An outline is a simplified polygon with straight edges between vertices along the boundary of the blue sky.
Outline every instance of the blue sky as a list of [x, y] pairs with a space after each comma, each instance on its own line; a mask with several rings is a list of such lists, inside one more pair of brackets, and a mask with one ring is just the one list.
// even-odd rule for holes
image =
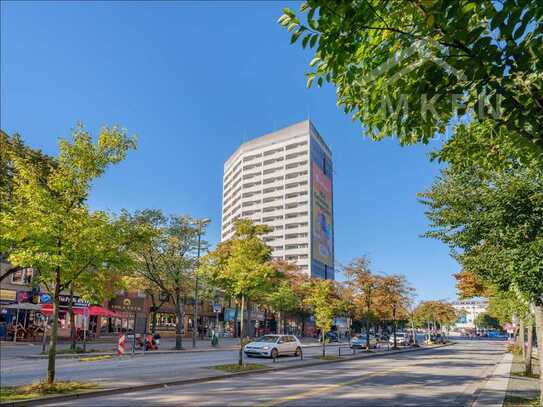
[[458, 265], [449, 257], [447, 248], [439, 242], [418, 237], [428, 228], [423, 206], [417, 201], [416, 194], [429, 186], [440, 168], [426, 157], [432, 146], [400, 147], [393, 138], [376, 143], [364, 138], [360, 125], [351, 121], [336, 105], [334, 87], [306, 90], [304, 74], [313, 55], [289, 44], [289, 34], [275, 23], [284, 3], [231, 2], [201, 3], [179, 2], [85, 3], [49, 2], [1, 2], [1, 127], [9, 133], [19, 132], [31, 146], [55, 155], [58, 138], [68, 136], [76, 122], [81, 121], [95, 134], [101, 126], [119, 124], [138, 136], [138, 149], [96, 183], [90, 201], [92, 208], [116, 211], [122, 209], [162, 208], [166, 213], [184, 213], [213, 219], [208, 238], [213, 243], [219, 239], [223, 163], [241, 142], [310, 117], [333, 151], [335, 170], [334, 198], [336, 259], [343, 263], [364, 253], [371, 257], [376, 271], [405, 274], [415, 286], [421, 299], [455, 298], [453, 273], [458, 271]]

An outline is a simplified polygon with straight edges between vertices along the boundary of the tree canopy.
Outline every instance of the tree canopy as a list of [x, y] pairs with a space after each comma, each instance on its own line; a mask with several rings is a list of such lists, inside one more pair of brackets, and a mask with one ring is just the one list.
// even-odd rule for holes
[[127, 136], [125, 131], [114, 127], [102, 129], [95, 143], [83, 126], [77, 126], [70, 140], [60, 139], [60, 154], [52, 160], [39, 158], [27, 148], [21, 147], [12, 150], [10, 155], [11, 201], [9, 205], [0, 207], [0, 252], [8, 254], [8, 261], [14, 266], [35, 268], [38, 272], [36, 281], [45, 285], [53, 298], [53, 313], [51, 343], [49, 351], [48, 382], [53, 384], [55, 377], [55, 362], [58, 322], [59, 298], [61, 291], [75, 285], [83, 296], [91, 297], [95, 300], [101, 299], [116, 281], [120, 281], [116, 272], [125, 268], [130, 261], [126, 248], [129, 243], [122, 224], [103, 211], [91, 211], [85, 204], [93, 181], [111, 165], [122, 161], [128, 152], [135, 147], [135, 139]]
[[[449, 125], [465, 114], [472, 120], [474, 128], [461, 124], [472, 133], [482, 121], [491, 124], [477, 129], [487, 141], [512, 148], [519, 158], [542, 160], [543, 148], [543, 9], [538, 2], [506, 0], [501, 2], [440, 0], [436, 1], [398, 0], [384, 2], [375, 0], [330, 2], [322, 0], [308, 0], [302, 4], [298, 13], [286, 8], [278, 22], [291, 32], [291, 43], [301, 41], [302, 47], [316, 50], [310, 65], [313, 69], [307, 74], [308, 84], [330, 82], [337, 88], [337, 103], [356, 120], [360, 120], [369, 135], [378, 140], [388, 136], [396, 136], [402, 144], [427, 143], [437, 133], [443, 134]], [[473, 154], [484, 160], [500, 150], [487, 152], [483, 156], [472, 150], [470, 140], [460, 130], [446, 144], [448, 157]]]

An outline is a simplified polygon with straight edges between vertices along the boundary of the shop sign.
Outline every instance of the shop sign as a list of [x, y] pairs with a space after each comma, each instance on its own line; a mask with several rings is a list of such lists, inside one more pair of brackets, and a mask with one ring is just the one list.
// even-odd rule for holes
[[111, 302], [111, 308], [116, 311], [125, 312], [142, 312], [144, 307], [144, 298], [132, 298], [119, 296], [114, 298]]
[[31, 296], [31, 292], [25, 291], [18, 291], [17, 294], [17, 302], [27, 302], [30, 300]]
[[17, 298], [17, 292], [14, 290], [0, 289], [0, 301], [2, 301], [15, 302]]
[[[86, 307], [89, 306], [89, 302], [77, 296], [73, 296], [72, 306], [82, 307]], [[70, 296], [68, 295], [60, 295], [59, 298], [60, 306], [69, 306], [70, 304]]]
[[49, 304], [53, 302], [52, 297], [51, 295], [46, 293], [42, 293], [41, 295], [40, 293], [39, 299], [40, 303], [47, 304]]

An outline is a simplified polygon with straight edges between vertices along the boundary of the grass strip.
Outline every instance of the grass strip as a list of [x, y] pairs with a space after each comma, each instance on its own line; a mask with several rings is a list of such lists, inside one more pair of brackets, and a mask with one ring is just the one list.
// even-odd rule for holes
[[220, 365], [210, 366], [210, 368], [230, 373], [236, 373], [240, 372], [257, 370], [262, 369], [268, 368], [268, 366], [260, 364], [255, 364], [249, 363], [244, 365], [234, 364], [226, 364]]
[[532, 406], [536, 407], [540, 405], [539, 402], [539, 398], [530, 399], [522, 398], [524, 397], [512, 396], [506, 396], [503, 405], [503, 407], [532, 407]]
[[322, 360], [338, 360], [339, 358], [338, 356], [332, 355], [328, 355], [322, 356], [323, 355], [319, 356], [315, 356], [315, 358]]
[[110, 355], [101, 355], [103, 356], [99, 356], [83, 357], [79, 358], [79, 361], [82, 362], [91, 362], [105, 360], [112, 359], [112, 356]]
[[13, 401], [35, 399], [50, 395], [55, 395], [79, 393], [88, 390], [95, 389], [99, 386], [95, 383], [90, 383], [71, 381], [65, 381], [51, 384], [43, 382], [28, 385], [8, 387], [4, 387], [0, 388], [0, 402], [8, 402]]

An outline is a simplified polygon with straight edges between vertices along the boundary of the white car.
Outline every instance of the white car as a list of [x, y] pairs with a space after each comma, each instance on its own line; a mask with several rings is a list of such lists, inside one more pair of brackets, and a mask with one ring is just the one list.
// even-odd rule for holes
[[[399, 345], [406, 345], [407, 341], [407, 336], [406, 334], [402, 332], [398, 332], [397, 334], [396, 332], [396, 344]], [[394, 343], [394, 335], [391, 335], [389, 339], [389, 342], [392, 346]]]
[[280, 355], [289, 354], [296, 356], [299, 356], [302, 351], [302, 344], [295, 335], [280, 335], [271, 334], [269, 335], [265, 335], [247, 344], [244, 348], [244, 353], [248, 356], [262, 356], [275, 358]]

